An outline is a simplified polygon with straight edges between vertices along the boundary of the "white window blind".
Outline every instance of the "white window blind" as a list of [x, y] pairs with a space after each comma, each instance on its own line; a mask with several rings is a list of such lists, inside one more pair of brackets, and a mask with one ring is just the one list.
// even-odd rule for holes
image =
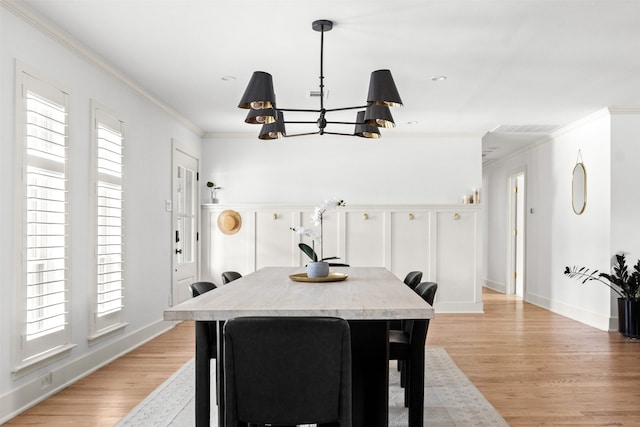
[[123, 322], [124, 292], [123, 207], [123, 123], [111, 115], [100, 109], [95, 109], [95, 149], [96, 181], [96, 232], [96, 295], [93, 333], [99, 335], [101, 331], [109, 330]]
[[25, 219], [24, 264], [24, 287], [19, 294], [23, 296], [24, 324], [20, 359], [24, 361], [60, 347], [68, 342], [69, 331], [67, 259], [68, 222], [67, 161], [67, 94], [25, 74], [22, 86], [24, 129], [23, 157], [25, 161], [23, 193], [25, 197], [24, 210]]

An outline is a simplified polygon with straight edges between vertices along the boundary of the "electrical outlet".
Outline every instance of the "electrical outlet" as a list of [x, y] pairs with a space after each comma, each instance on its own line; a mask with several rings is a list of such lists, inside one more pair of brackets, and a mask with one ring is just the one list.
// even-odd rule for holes
[[53, 381], [52, 377], [52, 373], [51, 372], [46, 375], [40, 378], [40, 385], [41, 389], [45, 389], [51, 386], [52, 386]]

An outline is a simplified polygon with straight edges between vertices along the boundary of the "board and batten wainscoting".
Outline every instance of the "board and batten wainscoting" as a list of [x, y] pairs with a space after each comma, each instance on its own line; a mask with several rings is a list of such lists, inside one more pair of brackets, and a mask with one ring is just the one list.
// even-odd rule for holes
[[[423, 270], [423, 281], [433, 281], [439, 283], [438, 293], [434, 307], [437, 313], [483, 313], [481, 271], [481, 205], [349, 205], [325, 212], [323, 225], [324, 245], [324, 257], [337, 256], [336, 262], [347, 263], [354, 267], [385, 267], [401, 279], [410, 271]], [[201, 279], [221, 285], [221, 272], [229, 270], [237, 271], [244, 275], [266, 266], [303, 266], [310, 260], [296, 246], [301, 240], [311, 245], [310, 239], [301, 237], [289, 228], [297, 226], [312, 227], [313, 205], [238, 205], [204, 204], [201, 208]], [[218, 215], [225, 210], [235, 210], [241, 215], [241, 227], [235, 234], [223, 234], [217, 226]], [[315, 249], [320, 257], [319, 242], [315, 242]]]

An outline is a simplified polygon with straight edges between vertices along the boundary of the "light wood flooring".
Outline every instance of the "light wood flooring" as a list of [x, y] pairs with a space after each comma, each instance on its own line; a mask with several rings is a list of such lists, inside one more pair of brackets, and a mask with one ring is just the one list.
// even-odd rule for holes
[[[439, 314], [431, 323], [427, 345], [445, 348], [457, 364], [511, 426], [640, 426], [640, 341], [628, 340], [618, 334], [600, 331], [523, 302], [516, 298], [485, 290], [483, 295], [486, 314], [472, 315]], [[9, 421], [6, 425], [87, 426], [111, 426], [194, 355], [194, 331], [192, 322], [184, 322], [172, 330], [144, 345]]]

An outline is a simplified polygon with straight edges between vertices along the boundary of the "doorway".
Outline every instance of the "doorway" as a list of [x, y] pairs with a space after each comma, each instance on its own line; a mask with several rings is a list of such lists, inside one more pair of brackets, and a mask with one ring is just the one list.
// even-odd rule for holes
[[524, 298], [525, 292], [525, 225], [526, 193], [525, 171], [521, 170], [515, 172], [508, 177], [508, 235], [507, 280], [506, 294], [516, 294], [514, 295]]
[[180, 148], [173, 142], [172, 169], [172, 267], [173, 274], [172, 283], [172, 306], [192, 297], [189, 285], [197, 281], [199, 268], [198, 236], [199, 226], [199, 192], [198, 188], [199, 172], [199, 159]]

